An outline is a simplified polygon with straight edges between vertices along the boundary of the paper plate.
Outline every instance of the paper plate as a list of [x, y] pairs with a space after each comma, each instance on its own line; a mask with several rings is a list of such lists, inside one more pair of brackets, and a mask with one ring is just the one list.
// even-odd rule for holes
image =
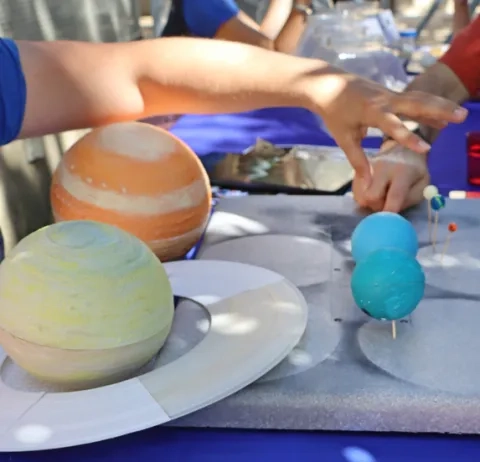
[[[204, 306], [210, 317], [210, 326], [203, 340], [183, 356], [148, 373], [114, 385], [78, 392], [27, 391], [9, 386], [4, 379], [0, 377], [0, 452], [12, 452], [51, 449], [91, 443], [128, 434], [168, 422], [214, 403], [236, 392], [255, 381], [283, 360], [297, 344], [306, 329], [308, 310], [304, 298], [295, 286], [277, 273], [250, 265], [218, 261], [187, 261], [165, 264], [175, 295], [190, 299]], [[7, 358], [0, 348], [0, 364], [4, 364]]]

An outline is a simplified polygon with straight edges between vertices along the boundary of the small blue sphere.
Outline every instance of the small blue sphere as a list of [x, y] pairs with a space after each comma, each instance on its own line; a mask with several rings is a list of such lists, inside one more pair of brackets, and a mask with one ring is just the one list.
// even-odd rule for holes
[[434, 211], [438, 211], [443, 208], [445, 207], [446, 203], [445, 197], [439, 194], [437, 194], [430, 200], [430, 204], [432, 208]]
[[352, 254], [353, 258], [357, 263], [365, 258], [371, 253], [377, 250], [388, 248], [402, 250], [415, 258], [418, 251], [418, 240], [416, 232], [411, 223], [400, 215], [395, 213], [387, 212], [379, 212], [371, 215], [362, 220], [357, 226], [353, 232], [351, 240]]
[[413, 312], [424, 296], [425, 284], [425, 275], [421, 266], [415, 258], [402, 250], [390, 249], [382, 249], [372, 253], [366, 258], [356, 265], [352, 275], [351, 284], [352, 295], [359, 308], [373, 318], [381, 320], [395, 320], [403, 318]]

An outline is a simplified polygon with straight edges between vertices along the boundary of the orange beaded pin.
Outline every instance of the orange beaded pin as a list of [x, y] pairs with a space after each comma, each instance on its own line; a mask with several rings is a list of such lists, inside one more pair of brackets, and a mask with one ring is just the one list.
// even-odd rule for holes
[[456, 223], [452, 222], [448, 224], [448, 230], [449, 232], [446, 239], [442, 253], [440, 258], [440, 262], [442, 262], [445, 255], [448, 249], [452, 234], [456, 232], [458, 228], [457, 227]]

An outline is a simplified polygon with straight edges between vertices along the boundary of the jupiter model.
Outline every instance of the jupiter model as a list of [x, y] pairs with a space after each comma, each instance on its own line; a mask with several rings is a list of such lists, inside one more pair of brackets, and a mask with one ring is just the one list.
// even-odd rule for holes
[[188, 146], [167, 131], [144, 123], [131, 122], [113, 124], [93, 130], [81, 139], [66, 152], [54, 175], [51, 190], [52, 209], [56, 221], [88, 219], [114, 225], [127, 231], [146, 242], [161, 260], [171, 260], [184, 256], [201, 236], [208, 220], [211, 203], [211, 194], [208, 178], [199, 159]]

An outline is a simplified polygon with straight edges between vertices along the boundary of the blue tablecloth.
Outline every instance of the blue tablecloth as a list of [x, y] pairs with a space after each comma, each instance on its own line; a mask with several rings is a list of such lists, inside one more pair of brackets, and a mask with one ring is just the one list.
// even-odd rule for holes
[[[437, 462], [474, 462], [480, 459], [480, 439], [460, 437], [375, 435], [365, 434], [249, 431], [177, 429], [158, 427], [150, 430], [97, 444], [63, 450], [7, 455], [0, 455], [0, 461], [5, 462], [257, 462], [273, 461], [280, 462]], [[352, 452], [352, 447], [364, 451], [363, 458], [349, 459], [344, 456], [347, 451]], [[365, 452], [372, 457], [367, 458]]]
[[[328, 433], [324, 432], [284, 432], [217, 430], [202, 430], [159, 427], [113, 440], [81, 447], [41, 453], [0, 454], [0, 462], [160, 462], [263, 462], [267, 459], [282, 462], [389, 462], [443, 461], [470, 462], [480, 459], [480, 437], [421, 436], [405, 435]], [[317, 120], [312, 114], [300, 109], [270, 109], [239, 115], [233, 115], [184, 117], [174, 128], [173, 132], [188, 142], [199, 155], [227, 151], [238, 152], [253, 144], [258, 136], [276, 143], [334, 144], [333, 140], [318, 128]], [[468, 105], [472, 112], [467, 122], [461, 126], [451, 127], [444, 131], [435, 145], [430, 160], [434, 183], [445, 189], [470, 189], [466, 181], [465, 133], [480, 128], [480, 112], [477, 105]], [[379, 147], [380, 139], [370, 139], [365, 142], [365, 147]], [[356, 459], [346, 456], [356, 454], [360, 457]]]

